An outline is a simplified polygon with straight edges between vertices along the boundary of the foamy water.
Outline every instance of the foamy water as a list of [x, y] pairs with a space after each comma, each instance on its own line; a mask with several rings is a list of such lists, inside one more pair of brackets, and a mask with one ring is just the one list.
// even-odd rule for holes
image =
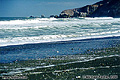
[[103, 17], [105, 18], [101, 17], [103, 18], [82, 18], [84, 19], [78, 18], [58, 18], [60, 19], [52, 18], [38, 18], [30, 19], [18, 20], [0, 21], [0, 48], [1, 46], [16, 45], [24, 44], [37, 43], [49, 42], [62, 41], [76, 40], [81, 39], [98, 38], [106, 37], [119, 36], [120, 34], [120, 20], [119, 18]]

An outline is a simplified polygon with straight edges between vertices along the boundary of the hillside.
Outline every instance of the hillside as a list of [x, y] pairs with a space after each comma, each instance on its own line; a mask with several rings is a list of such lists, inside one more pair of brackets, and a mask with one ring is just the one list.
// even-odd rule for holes
[[120, 17], [120, 0], [104, 0], [102, 1], [101, 1], [91, 5], [87, 5], [83, 7], [79, 8], [70, 9], [62, 11], [60, 15], [58, 16], [62, 18], [71, 17]]

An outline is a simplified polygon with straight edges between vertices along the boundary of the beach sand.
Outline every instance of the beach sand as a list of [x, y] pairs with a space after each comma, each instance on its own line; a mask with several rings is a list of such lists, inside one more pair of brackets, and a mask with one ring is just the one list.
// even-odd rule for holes
[[[25, 45], [15, 46], [9, 46], [0, 48], [1, 49], [0, 51], [7, 50], [8, 52], [12, 51], [13, 53], [18, 51], [17, 55], [18, 54], [22, 51], [22, 52], [26, 51], [26, 57], [33, 54], [28, 54], [27, 55], [27, 50], [29, 50], [28, 53], [31, 49], [31, 53], [32, 53], [32, 50], [40, 52], [41, 53], [37, 54], [34, 52], [34, 55], [40, 55], [40, 56], [44, 54], [43, 52], [46, 50], [49, 54], [46, 53], [47, 56], [37, 57], [30, 58], [27, 60], [17, 60], [11, 59], [11, 61], [6, 60], [4, 61], [8, 61], [8, 63], [0, 63], [0, 75], [2, 80], [4, 77], [5, 76], [26, 76], [27, 78], [27, 80], [100, 80], [108, 79], [107, 80], [113, 79], [111, 80], [120, 80], [120, 48], [119, 43], [120, 37], [112, 37], [110, 38], [90, 39], [82, 40], [59, 42], [50, 43], [34, 44]], [[7, 51], [6, 53], [0, 54], [3, 55], [7, 55]], [[3, 61], [4, 62], [3, 58], [1, 58], [1, 62]], [[52, 55], [53, 52], [57, 52], [53, 54]]]

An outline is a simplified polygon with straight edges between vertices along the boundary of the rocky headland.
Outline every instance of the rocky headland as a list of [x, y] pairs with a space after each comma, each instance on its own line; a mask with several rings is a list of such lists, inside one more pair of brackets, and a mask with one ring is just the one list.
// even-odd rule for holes
[[120, 0], [103, 0], [101, 1], [91, 5], [87, 5], [83, 7], [79, 8], [70, 9], [62, 11], [59, 16], [61, 18], [77, 17], [120, 17]]

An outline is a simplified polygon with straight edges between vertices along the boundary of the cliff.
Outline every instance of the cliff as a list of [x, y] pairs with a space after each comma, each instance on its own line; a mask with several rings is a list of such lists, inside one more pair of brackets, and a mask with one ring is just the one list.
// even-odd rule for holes
[[120, 0], [111, 0], [105, 4], [97, 9], [94, 13], [89, 16], [96, 17], [120, 17]]
[[73, 17], [120, 17], [120, 0], [104, 0], [99, 2], [98, 2], [92, 5], [88, 5], [80, 8], [70, 9], [62, 11], [60, 15], [58, 16], [62, 18]]

